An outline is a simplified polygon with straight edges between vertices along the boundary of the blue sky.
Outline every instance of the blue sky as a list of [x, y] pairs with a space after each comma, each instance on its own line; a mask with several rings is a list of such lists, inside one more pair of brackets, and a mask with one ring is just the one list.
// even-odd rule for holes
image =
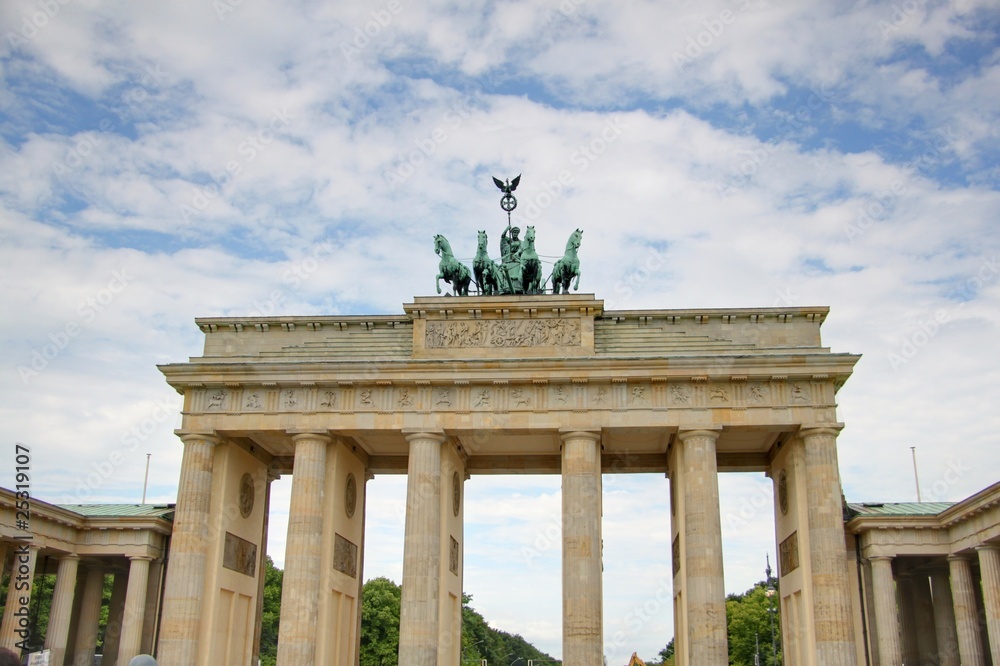
[[[910, 447], [916, 446], [925, 498], [955, 501], [998, 480], [1000, 241], [1000, 12], [990, 0], [866, 2], [723, 0], [657, 2], [543, 1], [263, 3], [206, 0], [165, 3], [11, 0], [0, 5], [0, 244], [4, 389], [0, 415], [5, 440], [33, 446], [36, 496], [53, 501], [138, 501], [146, 452], [153, 452], [150, 498], [173, 501], [182, 449], [173, 434], [179, 403], [154, 366], [199, 354], [201, 338], [193, 317], [230, 314], [400, 313], [402, 303], [434, 291], [433, 233], [445, 234], [461, 258], [474, 255], [477, 229], [489, 230], [493, 254], [505, 221], [490, 177], [523, 174], [515, 219], [537, 227], [539, 254], [558, 255], [572, 229], [584, 228], [581, 287], [613, 309], [830, 305], [823, 339], [833, 350], [864, 355], [840, 398], [842, 477], [850, 500], [914, 500]], [[468, 482], [466, 588], [487, 618], [556, 655], [560, 652], [558, 478], [473, 478]], [[669, 582], [667, 484], [653, 475], [605, 478], [605, 626], [609, 664], [624, 663], [633, 650], [651, 658], [673, 635], [669, 606], [636, 620], [658, 586]], [[760, 475], [725, 475], [722, 482], [727, 591], [743, 591], [761, 577], [765, 552], [774, 553], [769, 482]], [[366, 575], [401, 578], [403, 477], [370, 481]], [[290, 483], [276, 483], [270, 550], [281, 562]], [[140, 439], [108, 477], [88, 485], [87, 475], [132, 438]]]

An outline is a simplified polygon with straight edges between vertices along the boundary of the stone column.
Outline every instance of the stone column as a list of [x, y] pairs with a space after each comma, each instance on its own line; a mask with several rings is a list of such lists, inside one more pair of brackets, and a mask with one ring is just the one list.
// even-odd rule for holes
[[[118, 652], [120, 644], [123, 617], [127, 592], [127, 574], [117, 570], [114, 575], [111, 598], [108, 607], [108, 617], [102, 649], [103, 654], [102, 666], [116, 666], [118, 662]], [[127, 666], [127, 662], [121, 665]]]
[[50, 661], [54, 664], [63, 664], [66, 656], [69, 630], [72, 614], [77, 577], [79, 557], [75, 555], [67, 555], [59, 558], [56, 581], [51, 606], [49, 623], [45, 640], [45, 648], [50, 650]]
[[914, 575], [911, 579], [914, 608], [914, 617], [919, 658], [916, 663], [922, 666], [939, 666], [938, 661], [935, 657], [938, 653], [934, 615], [929, 579], [927, 575]]
[[684, 539], [683, 555], [685, 559], [688, 618], [688, 650], [692, 663], [701, 666], [724, 666], [728, 664], [728, 648], [725, 601], [723, 559], [716, 445], [720, 432], [709, 430], [681, 430], [678, 434], [678, 445], [683, 447], [684, 468], [676, 471], [680, 481], [678, 490], [684, 493]]
[[87, 569], [82, 597], [74, 650], [73, 666], [92, 666], [95, 654], [104, 582], [104, 572], [98, 568]]
[[[25, 627], [27, 627], [27, 610], [30, 599], [38, 548], [21, 543], [13, 542], [10, 547], [13, 552], [13, 558], [6, 602], [0, 630], [0, 647], [5, 647], [21, 654], [15, 645], [23, 639], [17, 632], [21, 629], [20, 620], [25, 617]], [[18, 589], [26, 584], [28, 589], [19, 589]], [[23, 607], [25, 615], [19, 615]]]
[[804, 444], [810, 557], [817, 662], [826, 666], [856, 666], [857, 660], [854, 643], [850, 588], [846, 556], [843, 511], [836, 444], [839, 427], [805, 427], [799, 432]]
[[983, 599], [991, 656], [994, 665], [1000, 665], [1000, 546], [993, 544], [985, 544], [976, 548], [979, 558], [982, 583]]
[[875, 619], [877, 627], [879, 664], [893, 665], [902, 663], [902, 652], [900, 640], [900, 627], [896, 592], [893, 577], [891, 556], [877, 556], [868, 558], [871, 564], [874, 597]]
[[563, 656], [564, 663], [582, 666], [601, 666], [603, 657], [602, 588], [602, 490], [600, 433], [575, 431], [562, 434], [562, 456], [561, 460], [562, 490]]
[[916, 618], [912, 588], [912, 581], [908, 575], [901, 575], [897, 581], [897, 589], [899, 602], [902, 633], [903, 663], [907, 665], [912, 664], [918, 666], [920, 658], [916, 629]]
[[323, 523], [322, 507], [325, 482], [327, 450], [332, 440], [328, 435], [317, 433], [300, 433], [292, 436], [294, 447], [293, 479], [287, 533], [277, 660], [278, 666], [313, 666], [316, 657], [317, 619], [319, 604]]
[[169, 562], [165, 584], [159, 641], [158, 660], [160, 666], [191, 666], [197, 663], [199, 655], [198, 635], [203, 622], [202, 607], [206, 574], [214, 448], [220, 440], [212, 434], [181, 434], [184, 449], [171, 540]]
[[933, 603], [934, 622], [937, 639], [939, 662], [940, 666], [959, 666], [958, 640], [956, 630], [953, 603], [948, 572], [947, 570], [938, 569], [933, 572], [931, 576]]
[[131, 659], [141, 653], [141, 646], [149, 567], [152, 557], [134, 556], [129, 558], [130, 564], [122, 621], [120, 642], [118, 652], [118, 664], [127, 665]]
[[948, 557], [951, 580], [954, 613], [959, 646], [960, 662], [963, 666], [986, 666], [980, 638], [978, 616], [975, 594], [976, 594], [969, 561], [965, 557], [954, 555]]
[[406, 435], [409, 445], [406, 511], [400, 623], [399, 666], [436, 666], [437, 659], [439, 626], [440, 542], [441, 445], [445, 440], [443, 434], [422, 432]]

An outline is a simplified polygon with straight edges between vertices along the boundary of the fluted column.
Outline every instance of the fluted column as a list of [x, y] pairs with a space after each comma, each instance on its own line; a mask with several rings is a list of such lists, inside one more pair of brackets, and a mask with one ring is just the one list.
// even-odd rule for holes
[[[13, 552], [13, 558], [6, 602], [0, 630], [0, 646], [20, 652], [15, 646], [22, 638], [18, 631], [27, 629], [28, 605], [30, 600], [38, 548], [13, 542], [10, 548]], [[23, 619], [25, 625], [20, 625]]]
[[975, 590], [969, 560], [961, 556], [948, 556], [949, 563], [954, 614], [959, 645], [960, 663], [964, 666], [985, 666], [985, 660], [981, 645]]
[[100, 616], [104, 579], [104, 572], [98, 568], [87, 569], [80, 607], [80, 616], [78, 622], [76, 639], [74, 645], [73, 666], [92, 666], [96, 649], [96, 643]]
[[165, 584], [159, 641], [158, 658], [160, 666], [191, 666], [197, 662], [199, 654], [198, 635], [203, 622], [202, 605], [206, 573], [214, 449], [220, 440], [212, 434], [181, 434], [184, 447], [171, 540], [170, 557]]
[[838, 429], [830, 427], [811, 427], [800, 430], [805, 452], [806, 490], [808, 509], [809, 543], [814, 614], [814, 628], [818, 663], [828, 666], [856, 666], [857, 660], [854, 643], [850, 588], [846, 557], [843, 512], [836, 443]]
[[67, 555], [59, 558], [54, 591], [51, 606], [49, 623], [45, 640], [45, 648], [50, 650], [50, 661], [54, 664], [63, 664], [67, 652], [69, 628], [71, 620], [76, 586], [79, 557], [75, 555]]
[[920, 656], [917, 642], [915, 612], [911, 581], [909, 576], [903, 575], [897, 581], [897, 589], [899, 600], [902, 635], [903, 659], [903, 664], [918, 664]]
[[934, 622], [938, 648], [938, 657], [940, 666], [960, 666], [959, 662], [958, 641], [956, 630], [953, 603], [948, 571], [939, 569], [933, 572], [931, 576], [933, 603]]
[[979, 557], [982, 585], [984, 606], [991, 656], [994, 665], [1000, 665], [1000, 546], [993, 544], [987, 544], [976, 548]]
[[709, 430], [683, 430], [678, 433], [678, 445], [683, 447], [683, 469], [676, 471], [680, 477], [679, 490], [684, 493], [684, 550], [688, 615], [688, 641], [691, 663], [700, 666], [724, 666], [728, 664], [728, 656], [723, 559], [716, 445], [720, 432]]
[[[127, 574], [121, 571], [116, 571], [113, 578], [112, 591], [108, 608], [108, 618], [102, 648], [103, 655], [102, 660], [102, 666], [116, 666], [118, 662], [118, 656], [127, 590]], [[127, 666], [127, 662], [120, 665]]]
[[440, 540], [441, 446], [445, 439], [442, 434], [422, 432], [408, 434], [409, 449], [400, 624], [399, 666], [436, 666], [439, 634]]
[[927, 575], [912, 575], [911, 580], [911, 590], [914, 612], [914, 623], [919, 656], [915, 663], [921, 666], [940, 666], [936, 657], [938, 650], [934, 620], [933, 604], [931, 596], [930, 583]]
[[601, 452], [600, 433], [575, 431], [562, 434], [562, 503], [563, 645], [563, 663], [584, 666], [601, 666], [603, 657], [602, 592], [602, 531], [601, 526], [602, 504]]
[[299, 433], [292, 436], [295, 447], [292, 486], [287, 533], [277, 660], [278, 666], [313, 666], [316, 657], [317, 623], [323, 525], [322, 510], [326, 471], [327, 450], [332, 440], [328, 435], [317, 433]]
[[127, 665], [131, 659], [141, 653], [142, 634], [148, 579], [149, 567], [152, 557], [136, 556], [130, 558], [130, 566], [122, 621], [121, 634], [118, 653], [118, 664]]
[[875, 619], [877, 627], [879, 663], [886, 665], [902, 664], [902, 653], [900, 639], [900, 627], [896, 592], [893, 577], [891, 556], [876, 556], [868, 558], [871, 564], [874, 598]]

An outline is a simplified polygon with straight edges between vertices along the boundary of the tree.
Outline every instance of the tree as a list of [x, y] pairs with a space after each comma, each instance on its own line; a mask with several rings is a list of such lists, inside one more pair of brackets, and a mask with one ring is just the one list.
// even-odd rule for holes
[[771, 639], [772, 618], [769, 609], [776, 608], [776, 601], [767, 595], [766, 582], [762, 581], [743, 594], [728, 595], [726, 604], [730, 663], [734, 666], [753, 666], [758, 643], [761, 657], [761, 666], [771, 666], [776, 663], [780, 663], [780, 621], [776, 611], [773, 619], [775, 640], [779, 647], [777, 660], [772, 656]]
[[381, 576], [366, 582], [363, 587], [361, 633], [360, 666], [396, 666], [398, 662], [400, 605], [401, 601], [401, 588], [392, 581]]
[[261, 666], [275, 666], [276, 662], [281, 599], [283, 578], [283, 571], [275, 567], [270, 556], [265, 555], [264, 568], [264, 589], [263, 594], [259, 654]]

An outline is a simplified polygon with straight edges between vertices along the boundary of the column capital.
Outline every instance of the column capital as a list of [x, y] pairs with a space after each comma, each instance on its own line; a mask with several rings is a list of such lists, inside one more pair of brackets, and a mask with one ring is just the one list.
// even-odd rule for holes
[[411, 443], [416, 440], [429, 440], [437, 442], [439, 444], [443, 444], [447, 438], [443, 430], [412, 429], [403, 429], [402, 432], [407, 442]]
[[301, 441], [319, 440], [329, 445], [333, 440], [332, 436], [325, 430], [292, 430], [285, 431], [290, 435], [293, 442], [297, 443]]
[[844, 423], [822, 423], [820, 424], [801, 424], [798, 433], [801, 437], [818, 436], [828, 436], [837, 437], [844, 427]]
[[1000, 544], [988, 543], [978, 545], [973, 548], [978, 552], [989, 551], [1000, 551]]
[[221, 443], [221, 438], [213, 432], [201, 432], [178, 429], [173, 432], [182, 442], [186, 444], [190, 442], [203, 442], [213, 446], [217, 445]]
[[722, 428], [699, 427], [697, 428], [685, 429], [683, 428], [679, 429], [677, 436], [679, 440], [683, 442], [690, 438], [701, 437], [706, 437], [716, 441], [721, 434]]
[[156, 559], [154, 557], [146, 555], [131, 555], [126, 557], [131, 561], [152, 561]]
[[946, 557], [947, 561], [952, 562], [963, 562], [968, 563], [971, 561], [969, 556], [959, 554], [950, 554]]
[[564, 442], [570, 439], [588, 439], [594, 442], [600, 442], [602, 436], [600, 431], [572, 429], [560, 429], [560, 439]]
[[78, 561], [81, 559], [80, 556], [74, 553], [65, 553], [67, 554], [60, 555], [55, 558], [59, 561], [70, 561], [74, 560]]
[[892, 555], [880, 554], [877, 555], [870, 555], [867, 559], [870, 561], [885, 561], [887, 560], [891, 562], [896, 557]]

